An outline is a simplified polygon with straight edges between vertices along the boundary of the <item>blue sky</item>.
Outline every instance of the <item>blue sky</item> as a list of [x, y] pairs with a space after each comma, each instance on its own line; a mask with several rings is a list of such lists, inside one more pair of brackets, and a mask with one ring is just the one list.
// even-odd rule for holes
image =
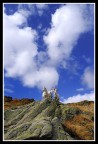
[[82, 100], [94, 100], [94, 4], [4, 4], [3, 9], [3, 31], [4, 65], [4, 95], [8, 95], [14, 98], [33, 98], [36, 100], [42, 100], [42, 88], [45, 86], [49, 90], [54, 87], [58, 88], [58, 93], [60, 97], [60, 101], [64, 102], [64, 103], [81, 101]]

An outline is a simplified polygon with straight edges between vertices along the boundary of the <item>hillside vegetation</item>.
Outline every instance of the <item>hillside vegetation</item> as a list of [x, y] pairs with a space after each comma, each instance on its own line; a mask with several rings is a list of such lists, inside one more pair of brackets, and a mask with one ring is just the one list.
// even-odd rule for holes
[[18, 107], [16, 106], [21, 106], [27, 104], [28, 104], [34, 101], [34, 99], [22, 98], [24, 99], [12, 99], [12, 97], [8, 96], [4, 96], [4, 109], [6, 110], [10, 109], [14, 109]]
[[15, 102], [10, 101], [11, 107], [7, 107], [6, 103], [5, 101], [4, 121], [4, 139], [7, 140], [93, 140], [94, 138], [94, 102], [92, 101], [83, 101], [78, 103], [66, 104], [61, 103], [54, 100], [51, 101], [48, 99], [45, 100], [41, 101], [35, 101], [27, 103], [17, 102], [13, 101]]

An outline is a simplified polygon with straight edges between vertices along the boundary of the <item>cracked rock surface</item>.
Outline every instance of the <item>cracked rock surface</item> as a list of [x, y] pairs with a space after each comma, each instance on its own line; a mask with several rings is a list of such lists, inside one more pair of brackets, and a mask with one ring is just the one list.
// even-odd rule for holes
[[72, 140], [79, 139], [79, 137], [77, 135], [75, 136], [69, 132], [69, 131], [66, 127], [64, 122], [69, 119], [71, 119], [75, 116], [73, 115], [78, 115], [82, 113], [82, 111], [78, 109], [69, 109], [68, 105], [61, 104], [60, 102], [58, 103], [54, 100], [51, 101], [47, 99], [46, 100], [34, 102], [31, 103], [20, 107], [18, 107], [14, 110], [9, 109], [4, 111], [4, 139], [7, 140]]

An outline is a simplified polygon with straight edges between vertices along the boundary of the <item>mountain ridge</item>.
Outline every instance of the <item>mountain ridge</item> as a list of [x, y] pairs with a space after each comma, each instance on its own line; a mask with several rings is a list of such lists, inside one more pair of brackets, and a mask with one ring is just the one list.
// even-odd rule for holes
[[17, 105], [15, 109], [11, 108], [4, 111], [4, 139], [7, 140], [93, 140], [94, 138], [94, 102], [92, 101], [84, 101], [76, 103], [70, 104], [64, 104], [60, 102], [57, 102], [54, 98], [51, 102], [48, 98], [44, 100], [40, 101], [34, 101], [30, 103], [24, 105], [18, 106]]

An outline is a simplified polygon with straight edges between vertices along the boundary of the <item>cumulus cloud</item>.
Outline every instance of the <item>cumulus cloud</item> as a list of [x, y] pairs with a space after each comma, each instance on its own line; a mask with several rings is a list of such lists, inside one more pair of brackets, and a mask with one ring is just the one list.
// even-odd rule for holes
[[89, 67], [86, 67], [84, 71], [84, 73], [81, 78], [82, 82], [82, 84], [86, 86], [86, 87], [90, 89], [94, 88], [94, 73], [93, 68]]
[[62, 62], [63, 60], [67, 61], [70, 56], [74, 47], [77, 43], [78, 39], [79, 39], [80, 35], [86, 32], [91, 30], [93, 25], [93, 17], [92, 15], [93, 11], [94, 10], [90, 11], [93, 6], [93, 5], [75, 4], [67, 4], [60, 7], [60, 8], [56, 10], [54, 14], [52, 14], [51, 28], [46, 32], [48, 33], [45, 37], [44, 35], [44, 40], [47, 46], [48, 54], [50, 58], [50, 59], [54, 65], [55, 65]]
[[58, 81], [59, 77], [57, 71], [53, 68], [47, 67], [43, 66], [45, 67], [41, 67], [38, 71], [36, 70], [31, 71], [31, 74], [30, 72], [25, 75], [25, 77], [23, 77], [23, 81], [25, 82], [24, 85], [25, 86], [33, 87], [36, 86], [39, 88], [43, 88], [44, 86], [48, 89], [50, 89], [58, 84]]
[[27, 27], [19, 28], [19, 26], [23, 25], [26, 21], [27, 20], [25, 16], [18, 12], [17, 12], [12, 15], [7, 16], [9, 15], [4, 14], [4, 27], [3, 31], [4, 45], [4, 66], [6, 70], [7, 71], [6, 76], [14, 77], [15, 76], [21, 75], [27, 71], [32, 65], [34, 65], [32, 60], [37, 53], [37, 47], [35, 41], [35, 40], [37, 36], [37, 32], [29, 27]]
[[38, 44], [37, 41], [39, 36], [37, 30], [35, 30], [28, 26], [28, 17], [32, 14], [33, 14], [35, 7], [36, 7], [38, 11], [42, 11], [40, 14], [40, 16], [44, 9], [45, 10], [48, 6], [44, 4], [40, 5], [38, 4], [34, 5], [24, 5], [24, 9], [22, 5], [20, 5], [18, 9], [14, 14], [8, 15], [4, 12], [3, 17], [3, 30], [4, 52], [4, 67], [6, 72], [5, 75], [6, 77], [19, 78], [22, 82], [24, 86], [33, 87], [38, 86], [36, 87], [41, 88], [45, 86], [49, 89], [53, 87], [57, 86], [59, 78], [59, 74], [57, 70], [60, 66], [62, 62], [67, 62], [68, 58], [69, 59], [73, 49], [77, 42], [81, 34], [90, 31], [92, 27], [92, 25], [91, 6], [93, 9], [93, 5], [82, 5], [76, 4], [78, 5], [72, 5], [70, 4], [64, 5], [59, 8], [52, 14], [51, 23], [51, 28], [47, 30], [46, 35], [43, 36], [45, 44], [46, 44], [46, 50], [42, 51], [39, 52], [38, 48]]
[[35, 5], [33, 4], [18, 4], [18, 11], [23, 11], [30, 15], [35, 15], [35, 10], [36, 12], [35, 8]]
[[30, 14], [30, 15], [33, 14], [31, 15], [36, 15], [37, 12], [39, 16], [42, 16], [44, 12], [44, 11], [48, 9], [48, 5], [43, 3], [41, 4], [19, 4], [18, 6], [18, 10], [23, 10]]
[[19, 78], [22, 82], [24, 86], [32, 87], [36, 86], [39, 88], [43, 88], [41, 87], [45, 86], [49, 89], [52, 87], [57, 85], [59, 77], [57, 71], [52, 67], [47, 67], [45, 66], [47, 65], [43, 64], [46, 59], [46, 53], [44, 52], [38, 52], [37, 44], [36, 41], [38, 36], [37, 31], [28, 26], [27, 25], [27, 20], [28, 16], [23, 13], [24, 12], [19, 10], [12, 15], [8, 15], [5, 13], [4, 12], [3, 19], [4, 28], [3, 30], [4, 48], [4, 67], [6, 71], [5, 76], [15, 78], [15, 77]]
[[44, 12], [44, 10], [48, 9], [48, 5], [43, 3], [44, 4], [36, 4], [37, 9], [39, 16], [43, 16], [42, 15]]
[[62, 99], [64, 100], [60, 102], [64, 103], [73, 103], [83, 101], [85, 100], [94, 101], [95, 95], [94, 97], [94, 92], [92, 90], [90, 93], [86, 93], [82, 95], [83, 94], [79, 94], [66, 98], [68, 99]]

